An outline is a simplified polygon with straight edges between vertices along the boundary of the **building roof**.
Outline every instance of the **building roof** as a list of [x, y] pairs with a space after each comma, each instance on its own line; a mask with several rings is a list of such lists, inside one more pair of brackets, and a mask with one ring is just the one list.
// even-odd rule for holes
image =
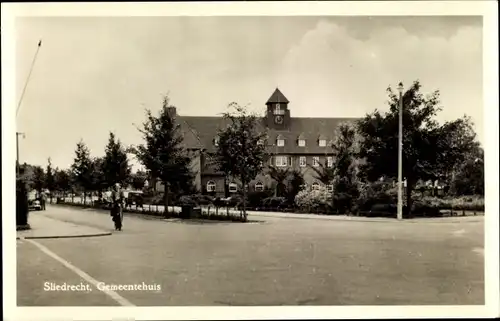
[[[347, 122], [354, 122], [357, 118], [298, 118], [291, 117], [287, 130], [278, 130], [266, 128], [263, 117], [261, 122], [262, 130], [267, 130], [268, 136], [268, 144], [270, 153], [297, 154], [323, 154], [332, 152], [331, 147], [320, 147], [318, 144], [319, 137], [323, 137], [328, 141], [334, 139], [335, 131], [340, 124]], [[187, 116], [176, 116], [180, 122], [182, 132], [184, 135], [184, 144], [187, 148], [194, 149], [204, 148], [208, 153], [216, 150], [213, 142], [219, 129], [226, 127], [229, 121], [221, 117]], [[276, 146], [276, 141], [279, 134], [285, 141], [285, 146], [281, 147]], [[303, 147], [298, 146], [297, 140], [299, 136], [306, 141], [306, 145]]]
[[288, 100], [278, 88], [276, 88], [276, 89], [267, 102], [266, 105], [274, 103], [284, 103], [286, 104], [290, 102]]

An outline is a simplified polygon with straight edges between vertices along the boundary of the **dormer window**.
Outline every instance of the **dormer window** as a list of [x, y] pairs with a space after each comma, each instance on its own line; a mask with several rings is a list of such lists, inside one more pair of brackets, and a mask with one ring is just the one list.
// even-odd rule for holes
[[319, 146], [322, 147], [326, 147], [326, 139], [319, 139]]
[[215, 146], [218, 146], [219, 144], [219, 137], [215, 137], [213, 142]]
[[303, 139], [299, 139], [298, 142], [298, 146], [301, 147], [305, 147], [306, 143], [307, 142]]
[[276, 139], [276, 145], [280, 147], [283, 147], [285, 145], [285, 141], [283, 136], [279, 135], [278, 136]]

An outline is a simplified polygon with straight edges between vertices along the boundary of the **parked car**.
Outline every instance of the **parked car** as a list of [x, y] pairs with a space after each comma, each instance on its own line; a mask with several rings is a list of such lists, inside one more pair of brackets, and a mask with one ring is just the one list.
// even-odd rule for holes
[[134, 205], [137, 207], [143, 207], [144, 201], [143, 192], [141, 191], [129, 191], [127, 194], [125, 201], [127, 207], [130, 207]]
[[29, 204], [28, 208], [30, 209], [28, 210], [33, 210], [38, 211], [42, 210], [42, 208], [40, 200], [36, 199], [34, 200], [30, 200], [28, 204]]

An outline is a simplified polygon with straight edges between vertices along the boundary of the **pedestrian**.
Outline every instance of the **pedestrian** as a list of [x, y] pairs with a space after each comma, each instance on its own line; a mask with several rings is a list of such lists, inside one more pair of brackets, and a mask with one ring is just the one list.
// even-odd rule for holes
[[111, 199], [112, 203], [111, 210], [111, 215], [115, 224], [115, 230], [119, 230], [121, 231], [123, 223], [123, 216], [122, 212], [123, 210], [124, 194], [120, 187], [120, 183], [116, 183], [113, 188], [111, 192]]
[[46, 210], [46, 195], [43, 191], [40, 196], [41, 209], [44, 210]]

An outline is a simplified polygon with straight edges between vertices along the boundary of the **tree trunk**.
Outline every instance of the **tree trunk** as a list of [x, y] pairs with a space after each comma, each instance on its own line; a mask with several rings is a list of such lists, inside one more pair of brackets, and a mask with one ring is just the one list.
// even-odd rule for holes
[[247, 194], [246, 183], [241, 184], [243, 185], [243, 216], [245, 221], [247, 220], [246, 205], [246, 200]]
[[414, 188], [414, 182], [411, 180], [407, 178], [406, 198], [407, 212], [406, 214], [407, 218], [411, 218], [412, 198], [412, 192]]
[[165, 188], [164, 197], [164, 201], [165, 209], [164, 211], [165, 215], [168, 215], [169, 211], [169, 202], [168, 198], [169, 194], [169, 184], [165, 182], [164, 183]]

